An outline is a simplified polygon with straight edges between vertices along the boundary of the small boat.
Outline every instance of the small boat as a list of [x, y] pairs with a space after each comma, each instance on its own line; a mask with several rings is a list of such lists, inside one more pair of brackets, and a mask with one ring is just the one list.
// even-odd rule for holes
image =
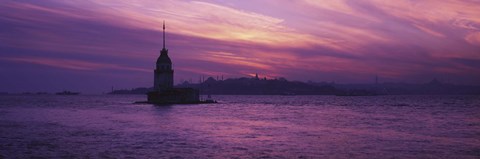
[[81, 93], [77, 92], [65, 91], [61, 92], [57, 92], [56, 95], [78, 95]]

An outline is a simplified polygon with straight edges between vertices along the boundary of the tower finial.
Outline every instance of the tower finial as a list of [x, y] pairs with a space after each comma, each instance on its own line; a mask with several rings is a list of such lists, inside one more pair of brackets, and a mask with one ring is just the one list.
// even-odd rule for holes
[[165, 21], [163, 21], [163, 49], [165, 49]]

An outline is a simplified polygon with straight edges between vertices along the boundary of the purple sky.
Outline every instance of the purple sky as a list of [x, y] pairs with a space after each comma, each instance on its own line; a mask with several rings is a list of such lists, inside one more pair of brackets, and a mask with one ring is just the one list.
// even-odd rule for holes
[[404, 0], [387, 1], [383, 0], [269, 0], [246, 1], [242, 0], [218, 0], [196, 1], [174, 0], [169, 1], [155, 0], [74, 0], [64, 1], [42, 0], [20, 0], [1, 2], [0, 9], [0, 92], [46, 91], [51, 92], [67, 90], [95, 93], [107, 92], [112, 88], [131, 88], [152, 85], [154, 64], [162, 46], [162, 21], [167, 21], [167, 47], [174, 64], [176, 84], [184, 80], [198, 81], [199, 76], [223, 76], [227, 78], [250, 76], [257, 73], [262, 77], [272, 78], [283, 77], [291, 80], [334, 81], [338, 83], [372, 83], [376, 74], [380, 77], [380, 82], [399, 82], [424, 83], [436, 78], [446, 82], [460, 84], [480, 84], [480, 8], [480, 1], [468, 0], [424, 0], [420, 1]]

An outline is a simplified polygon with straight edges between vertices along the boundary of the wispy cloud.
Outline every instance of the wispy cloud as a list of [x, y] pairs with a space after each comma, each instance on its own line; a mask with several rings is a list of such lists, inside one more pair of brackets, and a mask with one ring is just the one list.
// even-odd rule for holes
[[51, 58], [29, 57], [23, 57], [21, 58], [17, 57], [14, 57], [10, 58], [0, 58], [0, 60], [5, 60], [13, 62], [21, 62], [34, 64], [47, 66], [66, 69], [85, 71], [106, 70], [110, 70], [115, 69], [113, 70], [134, 71], [147, 72], [151, 72], [151, 70], [147, 69], [139, 68], [124, 66], [113, 64], [98, 63], [78, 60], [66, 59]]

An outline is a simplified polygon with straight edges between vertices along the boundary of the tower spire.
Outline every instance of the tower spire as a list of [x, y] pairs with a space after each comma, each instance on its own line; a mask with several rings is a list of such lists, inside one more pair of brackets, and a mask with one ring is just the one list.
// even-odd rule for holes
[[163, 21], [163, 49], [165, 49], [165, 21]]

